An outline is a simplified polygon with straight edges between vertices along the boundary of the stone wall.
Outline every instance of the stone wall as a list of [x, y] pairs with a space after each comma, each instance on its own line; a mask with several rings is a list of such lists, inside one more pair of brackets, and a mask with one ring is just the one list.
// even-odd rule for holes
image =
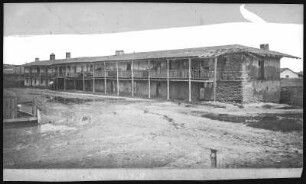
[[222, 102], [232, 102], [241, 103], [243, 99], [242, 94], [242, 82], [240, 81], [217, 81], [216, 94], [216, 100]]

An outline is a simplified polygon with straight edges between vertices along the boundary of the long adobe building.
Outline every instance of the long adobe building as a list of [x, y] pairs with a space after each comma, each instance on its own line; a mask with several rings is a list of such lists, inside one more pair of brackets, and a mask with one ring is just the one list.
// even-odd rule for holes
[[125, 53], [121, 50], [116, 51], [115, 55], [96, 57], [85, 57], [71, 58], [71, 53], [66, 53], [66, 59], [56, 59], [54, 54], [50, 54], [50, 60], [41, 61], [37, 58], [32, 62], [24, 65], [24, 76], [25, 86], [32, 87], [48, 87], [49, 81], [54, 81], [53, 90], [60, 90], [64, 91], [73, 90], [108, 95], [132, 96], [148, 98], [159, 98], [167, 100], [180, 100], [192, 102], [197, 101], [213, 101], [245, 103], [264, 102], [271, 102], [278, 103], [280, 99], [280, 58], [285, 57], [299, 59], [297, 57], [282, 53], [269, 50], [269, 44], [261, 44], [260, 48], [256, 48], [239, 45], [231, 45], [208, 47], [133, 53]]

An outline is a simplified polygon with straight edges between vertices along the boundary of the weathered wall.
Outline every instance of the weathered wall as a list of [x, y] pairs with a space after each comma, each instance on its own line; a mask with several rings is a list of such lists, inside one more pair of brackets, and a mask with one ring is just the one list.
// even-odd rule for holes
[[266, 102], [268, 102], [279, 103], [280, 97], [280, 81], [278, 80], [255, 80], [251, 81], [246, 81], [242, 82], [243, 84], [243, 102], [246, 103]]
[[144, 97], [148, 97], [148, 81], [134, 81], [134, 96]]
[[162, 98], [166, 99], [167, 97], [167, 82], [165, 81], [151, 81], [151, 98]]
[[104, 93], [105, 92], [104, 89], [105, 86], [104, 79], [95, 79], [95, 91], [98, 92], [103, 92]]
[[[217, 69], [217, 79], [224, 80], [237, 80], [241, 77], [242, 65], [242, 60], [241, 62], [242, 55], [240, 54], [229, 54], [224, 57], [220, 57], [218, 58]], [[214, 62], [211, 61], [210, 63], [212, 70], [210, 71], [214, 71]]]
[[119, 91], [120, 95], [131, 96], [132, 87], [131, 82], [130, 80], [120, 80], [119, 83], [119, 89], [120, 87]]
[[170, 86], [169, 90], [170, 94], [170, 99], [175, 100], [188, 100], [188, 82], [178, 82], [170, 81], [170, 85], [168, 86]]
[[242, 94], [242, 82], [240, 81], [217, 81], [216, 96], [216, 100], [222, 102], [226, 102], [233, 101], [231, 102], [241, 103], [243, 99]]
[[248, 79], [242, 82], [243, 86], [242, 92], [243, 98], [243, 103], [269, 102], [279, 103], [280, 97], [280, 72], [279, 74], [280, 60], [277, 58], [263, 58], [264, 64], [264, 78], [261, 78], [261, 68], [259, 64], [260, 59], [248, 56], [243, 56], [243, 60], [242, 69], [243, 71], [248, 73], [249, 75]]

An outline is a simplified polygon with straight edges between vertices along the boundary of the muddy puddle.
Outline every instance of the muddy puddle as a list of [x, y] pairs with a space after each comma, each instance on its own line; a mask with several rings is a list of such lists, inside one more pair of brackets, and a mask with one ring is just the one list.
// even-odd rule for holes
[[74, 104], [84, 104], [90, 102], [107, 102], [109, 103], [114, 102], [114, 103], [119, 101], [123, 101], [123, 99], [109, 98], [105, 99], [99, 98], [74, 98], [58, 96], [54, 96], [44, 95], [44, 96], [47, 100], [47, 102], [52, 102], [59, 103], [67, 105]]

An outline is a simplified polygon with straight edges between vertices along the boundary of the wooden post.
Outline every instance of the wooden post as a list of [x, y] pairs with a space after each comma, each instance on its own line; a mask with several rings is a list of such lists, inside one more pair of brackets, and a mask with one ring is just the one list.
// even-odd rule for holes
[[19, 88], [21, 87], [21, 83], [20, 85], [21, 81], [21, 67], [20, 65], [19, 78]]
[[117, 78], [117, 94], [119, 97], [119, 89], [120, 91], [119, 87], [120, 89], [119, 84], [119, 76], [118, 72], [119, 74], [118, 66], [118, 62], [116, 62]]
[[34, 117], [37, 117], [37, 99], [35, 98], [33, 98], [33, 102], [32, 111]]
[[95, 93], [95, 65], [93, 63], [93, 93]]
[[215, 62], [214, 65], [215, 63], [214, 68], [214, 103], [216, 100], [216, 93], [217, 79], [217, 62], [218, 60], [216, 56], [215, 58]]
[[84, 65], [82, 65], [82, 71], [83, 81], [82, 79], [83, 83], [83, 93], [85, 90], [85, 82], [84, 69]]
[[31, 85], [30, 85], [32, 88], [32, 68], [29, 68], [30, 80]]
[[211, 167], [216, 168], [217, 166], [217, 150], [215, 149], [211, 149], [210, 157], [211, 161]]
[[188, 101], [191, 102], [192, 101], [191, 94], [191, 88], [192, 90], [191, 85], [191, 58], [189, 58], [188, 61], [188, 86], [189, 88], [188, 93], [189, 97], [188, 95]]
[[45, 85], [47, 89], [48, 87], [48, 67], [46, 67], [45, 70]]
[[104, 61], [103, 65], [104, 63], [104, 91], [106, 96], [107, 92], [107, 88], [105, 87], [107, 87], [106, 74], [106, 66]]
[[66, 84], [67, 70], [67, 65], [65, 65], [65, 70], [64, 83], [64, 91], [66, 91]]
[[56, 68], [58, 68], [57, 77], [57, 90], [59, 90], [59, 74], [60, 76], [59, 70], [59, 66]]
[[148, 98], [150, 99], [151, 96], [150, 91], [150, 60], [148, 60]]
[[169, 77], [169, 61], [167, 58], [166, 62], [167, 60], [167, 67], [166, 65], [167, 69], [167, 100], [171, 99], [170, 98], [169, 91], [169, 82], [170, 84]]
[[131, 73], [131, 78], [132, 88], [131, 86], [132, 90], [131, 88], [132, 98], [134, 95], [134, 73], [133, 68], [134, 70], [134, 64], [132, 59]]

